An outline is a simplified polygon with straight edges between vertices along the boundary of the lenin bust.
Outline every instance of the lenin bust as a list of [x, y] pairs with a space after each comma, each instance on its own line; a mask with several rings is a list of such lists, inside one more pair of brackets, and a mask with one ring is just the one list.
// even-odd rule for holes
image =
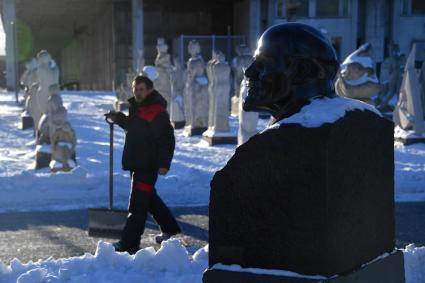
[[384, 253], [394, 250], [393, 133], [393, 123], [381, 117], [374, 107], [355, 100], [334, 96], [333, 81], [339, 66], [334, 50], [326, 37], [318, 29], [297, 22], [272, 26], [259, 39], [253, 62], [245, 71], [248, 93], [243, 105], [244, 111], [268, 111], [275, 121], [269, 128], [253, 137], [237, 148], [234, 155], [223, 168], [216, 173], [211, 182], [209, 217], [209, 267], [218, 263], [239, 265], [246, 268], [284, 269], [304, 274], [330, 276], [349, 272]]

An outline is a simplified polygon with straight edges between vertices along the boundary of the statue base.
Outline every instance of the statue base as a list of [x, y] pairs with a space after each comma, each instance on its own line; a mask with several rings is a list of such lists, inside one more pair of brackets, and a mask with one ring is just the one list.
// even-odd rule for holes
[[118, 100], [114, 102], [114, 107], [115, 111], [119, 111], [118, 112], [125, 110], [129, 108], [129, 103], [126, 101], [118, 101]]
[[417, 143], [425, 143], [425, 137], [410, 137], [404, 138], [400, 137], [396, 137], [395, 140], [396, 141], [403, 143], [405, 145], [409, 145]]
[[51, 159], [51, 153], [49, 152], [41, 151], [37, 151], [36, 154], [36, 163], [35, 167], [36, 171], [38, 169], [45, 168], [49, 167], [49, 166]]
[[203, 283], [258, 283], [262, 282], [277, 283], [322, 283], [326, 282], [339, 283], [374, 283], [378, 282], [395, 283], [405, 283], [404, 268], [404, 258], [403, 253], [399, 250], [396, 251], [385, 257], [379, 257], [375, 260], [367, 264], [363, 265], [360, 269], [344, 275], [331, 277], [313, 276], [302, 275], [291, 272], [280, 271], [272, 272], [276, 274], [271, 275], [272, 271], [266, 270], [268, 274], [261, 274], [261, 269], [251, 272], [246, 272], [242, 269], [237, 271], [233, 270], [216, 269], [212, 268], [206, 270], [203, 275]]
[[396, 126], [394, 130], [394, 140], [402, 143], [405, 145], [409, 145], [417, 143], [425, 143], [425, 134], [420, 135], [416, 134], [413, 130], [406, 130], [402, 129], [398, 126]]
[[175, 128], [173, 129], [180, 129], [184, 128], [185, 124], [185, 121], [173, 121], [174, 122], [171, 122], [173, 127]]
[[31, 128], [35, 127], [34, 126], [34, 123], [32, 117], [30, 116], [21, 116], [21, 129], [24, 130]]
[[206, 128], [194, 128], [191, 126], [185, 126], [183, 131], [183, 135], [187, 137], [193, 136], [196, 135], [200, 135], [208, 129]]
[[237, 136], [229, 132], [221, 132], [223, 133], [210, 131], [206, 130], [202, 135], [203, 140], [207, 141], [210, 146], [212, 146], [220, 144], [237, 144]]
[[237, 96], [233, 96], [231, 99], [231, 116], [238, 117], [239, 115], [239, 97]]

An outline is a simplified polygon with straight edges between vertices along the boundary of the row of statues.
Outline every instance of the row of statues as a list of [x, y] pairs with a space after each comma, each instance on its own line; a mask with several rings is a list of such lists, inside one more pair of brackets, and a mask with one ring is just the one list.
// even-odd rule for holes
[[[168, 46], [163, 38], [158, 38], [157, 43], [157, 56], [155, 60], [155, 66], [143, 66], [137, 68], [153, 80], [155, 89], [167, 100], [171, 121], [175, 128], [184, 128], [183, 133], [187, 136], [198, 135], [202, 134], [204, 139], [211, 144], [224, 143], [241, 143], [257, 132], [256, 128], [258, 117], [257, 113], [244, 116], [239, 109], [240, 99], [244, 91], [244, 71], [252, 61], [252, 55], [250, 49], [244, 44], [239, 45], [236, 50], [237, 55], [229, 65], [224, 55], [220, 50], [214, 50], [210, 61], [206, 62], [201, 54], [201, 47], [198, 41], [192, 39], [188, 45], [188, 52], [190, 56], [186, 64], [188, 68], [183, 68], [178, 60], [174, 60], [173, 66], [168, 51]], [[131, 78], [135, 76], [134, 72], [129, 71], [127, 83], [119, 87], [115, 107], [118, 111], [132, 95], [131, 86]], [[238, 136], [229, 129], [229, 114], [236, 116], [242, 115]], [[245, 122], [253, 125], [244, 125], [244, 117], [254, 116]], [[234, 93], [230, 93], [233, 87]], [[255, 130], [247, 130], [253, 128]]]
[[76, 137], [75, 132], [67, 118], [67, 111], [63, 105], [62, 99], [60, 95], [59, 74], [59, 69], [52, 57], [46, 50], [41, 50], [36, 57], [25, 64], [26, 69], [22, 76], [20, 81], [25, 91], [25, 107], [22, 116], [23, 120], [31, 118], [34, 129], [37, 147], [36, 150], [36, 169], [42, 168], [48, 166], [52, 172], [63, 171], [69, 171], [75, 167], [75, 159]]
[[[229, 65], [222, 51], [214, 50], [211, 59], [206, 63], [201, 54], [201, 47], [198, 41], [192, 39], [188, 45], [188, 52], [190, 56], [186, 64], [187, 68], [182, 67], [179, 60], [174, 60], [173, 66], [168, 50], [168, 46], [163, 38], [159, 38], [157, 42], [157, 56], [155, 60], [155, 66], [148, 66], [140, 67], [145, 73], [150, 72], [156, 89], [162, 94], [167, 101], [171, 120], [176, 129], [184, 127], [183, 133], [188, 136], [201, 134], [210, 144], [221, 143], [233, 143], [235, 137], [230, 131], [228, 118], [230, 114], [239, 117], [239, 125], [237, 142], [239, 146], [257, 132], [258, 113], [245, 113], [242, 109], [241, 104], [245, 95], [245, 88], [244, 71], [253, 60], [251, 50], [244, 44], [239, 45], [236, 50], [237, 55]], [[404, 56], [400, 54], [397, 44], [391, 45], [389, 55], [382, 64], [379, 79], [375, 69], [375, 63], [372, 58], [372, 44], [365, 43], [347, 57], [341, 65], [335, 80], [335, 92], [340, 96], [357, 99], [375, 106], [382, 112], [394, 112], [394, 119], [396, 126], [407, 131], [414, 129], [417, 135], [421, 135], [423, 126], [425, 101], [425, 64], [420, 75], [414, 69], [414, 59], [407, 60], [406, 67]], [[130, 83], [135, 74], [129, 72], [126, 92], [119, 91], [118, 100], [124, 101], [133, 95]], [[416, 58], [412, 54], [408, 57]]]

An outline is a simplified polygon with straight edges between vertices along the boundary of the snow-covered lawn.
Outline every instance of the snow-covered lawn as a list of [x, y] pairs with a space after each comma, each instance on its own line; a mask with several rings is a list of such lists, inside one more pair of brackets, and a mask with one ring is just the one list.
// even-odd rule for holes
[[[35, 145], [32, 130], [20, 131], [20, 116], [21, 108], [16, 105], [12, 93], [0, 93], [0, 212], [12, 211], [63, 210], [93, 207], [105, 207], [108, 201], [109, 128], [102, 115], [111, 109], [114, 98], [113, 93], [97, 92], [67, 92], [62, 94], [64, 104], [68, 111], [68, 118], [75, 130], [78, 139], [77, 152], [78, 167], [70, 173], [51, 173], [46, 169], [34, 171]], [[114, 253], [110, 244], [100, 242], [95, 256], [87, 254], [81, 257], [65, 259], [50, 259], [33, 263], [22, 264], [17, 260], [12, 261], [10, 267], [0, 263], [0, 283], [19, 282], [19, 283], [66, 282], [200, 282], [203, 270], [207, 265], [207, 249], [202, 249], [191, 256], [178, 241], [167, 241], [157, 252], [151, 248], [142, 250], [134, 256]], [[177, 143], [172, 168], [167, 176], [158, 178], [157, 189], [162, 198], [171, 206], [206, 206], [209, 201], [209, 183], [215, 171], [223, 167], [234, 152], [236, 146], [228, 145], [209, 147], [198, 137], [184, 137], [181, 130], [176, 130]], [[425, 201], [425, 144], [418, 144], [405, 147], [400, 144], [395, 144], [395, 181], [396, 201]], [[129, 190], [129, 180], [128, 173], [121, 170], [121, 156], [124, 140], [124, 132], [116, 127], [114, 142], [114, 182], [116, 207], [126, 208]], [[405, 249], [407, 283], [425, 282], [425, 248], [415, 248], [411, 246]], [[231, 117], [231, 127], [235, 131], [237, 127], [237, 120]], [[258, 127], [259, 131], [266, 126], [267, 122], [261, 119]]]

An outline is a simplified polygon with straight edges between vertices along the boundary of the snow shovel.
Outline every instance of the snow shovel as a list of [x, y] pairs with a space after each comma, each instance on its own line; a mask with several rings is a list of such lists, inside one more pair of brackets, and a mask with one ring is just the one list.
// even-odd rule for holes
[[92, 237], [110, 237], [114, 238], [119, 237], [124, 227], [127, 217], [128, 212], [125, 210], [119, 210], [113, 209], [113, 133], [114, 127], [113, 122], [107, 119], [106, 117], [105, 121], [109, 124], [110, 130], [110, 137], [109, 160], [109, 208], [89, 208], [88, 212], [89, 216], [88, 227], [88, 235]]

